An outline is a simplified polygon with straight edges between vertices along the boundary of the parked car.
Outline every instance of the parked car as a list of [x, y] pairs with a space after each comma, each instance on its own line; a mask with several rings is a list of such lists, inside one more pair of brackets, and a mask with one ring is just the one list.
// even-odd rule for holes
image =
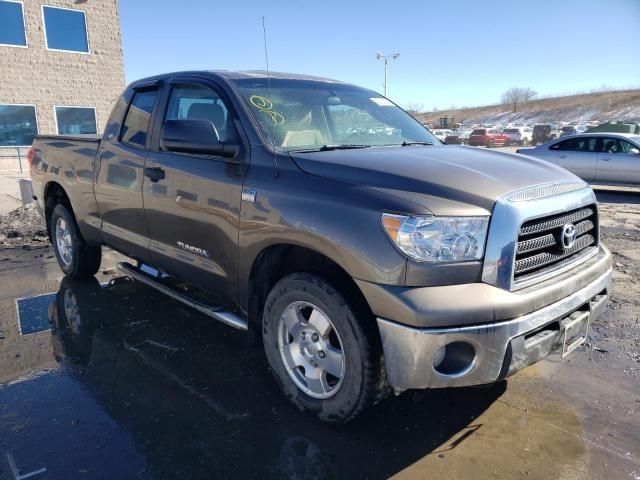
[[447, 137], [449, 136], [453, 136], [454, 134], [453, 130], [447, 129], [434, 129], [432, 132], [438, 139], [444, 142]]
[[595, 184], [618, 185], [640, 185], [640, 135], [636, 135], [616, 133], [583, 133], [585, 134], [572, 135], [531, 148], [516, 150], [520, 153], [544, 159], [563, 167], [590, 183]]
[[[58, 264], [68, 278], [90, 277], [99, 270], [103, 244], [133, 259], [117, 267], [127, 275], [223, 323], [261, 338], [268, 364], [285, 396], [295, 405], [326, 422], [345, 423], [393, 391], [496, 383], [556, 350], [566, 355], [585, 340], [588, 324], [601, 316], [607, 301], [611, 275], [611, 255], [599, 240], [596, 198], [590, 187], [565, 169], [517, 155], [444, 146], [407, 113], [373, 91], [326, 79], [289, 74], [197, 71], [162, 75], [134, 81], [117, 101], [101, 138], [94, 135], [38, 135], [28, 155], [34, 198], [44, 217]], [[229, 369], [228, 375], [244, 375]]]
[[531, 144], [535, 145], [549, 141], [557, 138], [560, 136], [560, 132], [557, 126], [553, 124], [540, 124], [533, 127]]
[[466, 129], [464, 130], [460, 130], [453, 132], [445, 138], [444, 143], [451, 145], [451, 144], [456, 145], [464, 145], [468, 144], [468, 141], [471, 130]]
[[509, 136], [500, 132], [499, 130], [495, 129], [480, 128], [472, 131], [469, 137], [469, 145], [474, 146], [484, 146], [489, 148], [507, 145], [506, 144], [511, 140]]
[[529, 127], [511, 127], [503, 130], [504, 134], [509, 136], [511, 138], [507, 141], [507, 145], [527, 145], [531, 142], [532, 129]]
[[576, 134], [580, 132], [576, 129], [576, 126], [565, 126], [561, 128], [561, 132], [560, 137], [563, 137]]

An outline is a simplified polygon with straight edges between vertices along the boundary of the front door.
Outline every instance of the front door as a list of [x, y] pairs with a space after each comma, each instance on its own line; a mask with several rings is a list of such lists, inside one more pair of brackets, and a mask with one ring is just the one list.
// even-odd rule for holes
[[607, 184], [631, 184], [640, 185], [640, 155], [633, 152], [639, 148], [627, 141], [616, 137], [604, 137], [602, 140], [602, 146], [601, 150], [598, 154], [598, 159], [596, 179], [597, 182]]
[[573, 137], [566, 140], [562, 140], [550, 147], [550, 150], [554, 152], [554, 162], [588, 182], [595, 180], [595, 174], [597, 161], [596, 144], [596, 138], [592, 137]]
[[[232, 305], [237, 298], [238, 230], [243, 174], [247, 164], [245, 147], [240, 148], [241, 163], [233, 163], [220, 156], [184, 154], [160, 150], [159, 141], [154, 140], [154, 146], [149, 152], [145, 167], [149, 171], [159, 172], [163, 178], [144, 178], [143, 194], [146, 216], [149, 229], [152, 264], [169, 273], [205, 289], [222, 303]], [[163, 102], [162, 122], [171, 119], [206, 119], [214, 125], [222, 142], [241, 143], [228, 105], [215, 87], [198, 83], [198, 80], [173, 79]]]
[[133, 91], [129, 104], [122, 100], [126, 104], [115, 107], [127, 111], [120, 131], [107, 135], [102, 142], [96, 161], [95, 194], [101, 216], [103, 241], [113, 248], [146, 263], [149, 259], [149, 236], [143, 206], [142, 192], [144, 165], [147, 153], [146, 149], [152, 113], [160, 90], [156, 86], [145, 90]]

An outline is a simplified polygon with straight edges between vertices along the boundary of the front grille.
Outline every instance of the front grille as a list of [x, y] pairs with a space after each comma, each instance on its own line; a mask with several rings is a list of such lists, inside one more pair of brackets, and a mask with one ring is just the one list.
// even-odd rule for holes
[[[597, 245], [598, 218], [595, 205], [591, 205], [564, 213], [531, 220], [524, 223], [520, 228], [516, 251], [514, 274], [514, 281], [524, 276], [548, 268], [559, 262], [577, 255], [588, 247]], [[563, 228], [570, 223], [575, 227], [575, 241], [569, 248], [565, 248], [562, 241]]]

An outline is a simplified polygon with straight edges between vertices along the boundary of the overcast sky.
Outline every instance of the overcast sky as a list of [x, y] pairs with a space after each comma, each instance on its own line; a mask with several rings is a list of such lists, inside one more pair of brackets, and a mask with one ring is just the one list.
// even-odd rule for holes
[[349, 82], [383, 92], [383, 62], [375, 60], [376, 51], [402, 54], [390, 64], [388, 97], [406, 107], [411, 103], [423, 104], [426, 109], [496, 103], [505, 90], [513, 86], [530, 87], [543, 95], [586, 91], [604, 87], [640, 87], [640, 0], [552, 0], [439, 1], [423, 0], [386, 2], [317, 0], [309, 1], [119, 0], [127, 82], [152, 74], [185, 69], [265, 69], [261, 17], [266, 16], [270, 66], [272, 70], [320, 75]]

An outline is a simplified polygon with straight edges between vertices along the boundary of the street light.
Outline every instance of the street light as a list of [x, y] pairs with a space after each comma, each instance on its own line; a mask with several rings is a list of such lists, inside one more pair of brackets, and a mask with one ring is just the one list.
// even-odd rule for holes
[[384, 59], [384, 68], [385, 66], [384, 75], [384, 94], [385, 98], [387, 95], [387, 86], [388, 66], [388, 62], [393, 59], [397, 59], [399, 57], [400, 53], [395, 53], [391, 55], [384, 55], [380, 52], [377, 52], [376, 57], [379, 60]]

